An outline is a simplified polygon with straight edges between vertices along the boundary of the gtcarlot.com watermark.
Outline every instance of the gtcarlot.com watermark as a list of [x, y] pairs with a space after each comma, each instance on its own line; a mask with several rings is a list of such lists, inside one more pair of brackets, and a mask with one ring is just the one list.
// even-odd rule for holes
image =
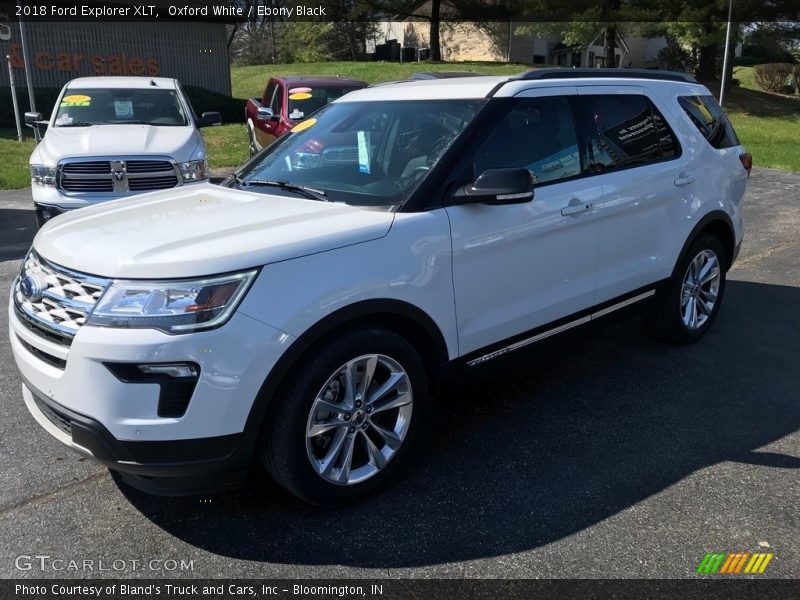
[[78, 558], [67, 558], [41, 554], [30, 555], [25, 554], [14, 557], [14, 567], [20, 571], [65, 572], [121, 572], [142, 571], [161, 572], [184, 571], [194, 571], [194, 566], [193, 560], [162, 558], [155, 558], [143, 560], [137, 559]]

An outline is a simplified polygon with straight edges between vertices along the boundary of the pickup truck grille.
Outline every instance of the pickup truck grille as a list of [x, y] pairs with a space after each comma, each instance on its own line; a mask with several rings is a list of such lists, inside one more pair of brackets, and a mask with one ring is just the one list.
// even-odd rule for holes
[[32, 250], [26, 258], [23, 267], [14, 287], [14, 304], [29, 328], [41, 331], [40, 335], [53, 341], [62, 340], [63, 345], [68, 345], [77, 331], [85, 322], [88, 315], [109, 285], [110, 281], [67, 270], [47, 262]]
[[323, 163], [329, 165], [347, 163], [358, 163], [358, 148], [355, 146], [340, 146], [338, 147], [331, 147], [323, 150]]
[[119, 160], [92, 160], [86, 161], [67, 159], [59, 165], [58, 187], [67, 192], [84, 193], [118, 193], [151, 191], [175, 187], [181, 183], [177, 166], [169, 160], [151, 160], [141, 159]]

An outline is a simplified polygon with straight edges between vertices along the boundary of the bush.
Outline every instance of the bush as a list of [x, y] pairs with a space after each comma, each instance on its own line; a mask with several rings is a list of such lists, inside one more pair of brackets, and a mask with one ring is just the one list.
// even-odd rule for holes
[[[235, 123], [244, 122], [244, 111], [246, 100], [231, 97], [201, 87], [189, 86], [183, 86], [195, 111], [200, 115], [203, 111], [219, 111], [222, 115], [223, 123]], [[45, 118], [49, 118], [61, 88], [36, 88], [35, 95], [37, 110], [43, 114]], [[0, 88], [0, 127], [14, 127], [14, 116], [10, 88]], [[18, 85], [16, 91], [20, 114], [20, 120], [23, 121], [24, 113], [29, 110], [29, 102], [26, 88]]]
[[792, 74], [794, 69], [794, 65], [790, 63], [769, 63], [757, 65], [753, 67], [755, 81], [762, 90], [775, 93], [785, 93], [788, 80]]

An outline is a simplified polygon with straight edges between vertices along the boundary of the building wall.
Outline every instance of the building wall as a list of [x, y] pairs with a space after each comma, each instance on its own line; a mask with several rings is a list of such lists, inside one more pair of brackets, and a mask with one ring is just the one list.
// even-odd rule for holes
[[[82, 76], [109, 75], [139, 75], [177, 78], [183, 84], [203, 87], [227, 95], [231, 93], [227, 40], [224, 23], [208, 22], [179, 22], [158, 21], [137, 23], [105, 22], [101, 24], [85, 22], [27, 22], [27, 28], [33, 85], [37, 87], [60, 87], [71, 79]], [[22, 59], [18, 23], [5, 23], [8, 27], [3, 28], [3, 5], [0, 5], [0, 55], [11, 54], [17, 85], [24, 85], [25, 74]], [[0, 70], [0, 85], [9, 86], [7, 67]]]

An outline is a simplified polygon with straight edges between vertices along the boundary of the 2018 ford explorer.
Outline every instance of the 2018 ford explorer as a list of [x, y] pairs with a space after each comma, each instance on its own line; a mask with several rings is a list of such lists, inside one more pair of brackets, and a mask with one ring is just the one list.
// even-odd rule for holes
[[204, 184], [154, 193], [60, 216], [41, 229], [14, 285], [9, 306], [11, 346], [23, 381], [22, 398], [35, 419], [58, 440], [108, 466], [129, 484], [154, 493], [177, 494], [226, 489], [240, 485], [252, 461], [258, 457], [276, 481], [307, 502], [331, 505], [352, 501], [388, 482], [411, 457], [430, 412], [432, 388], [453, 367], [473, 369], [553, 336], [630, 308], [644, 313], [655, 334], [675, 342], [693, 342], [708, 332], [722, 303], [726, 276], [743, 238], [742, 204], [751, 161], [708, 89], [682, 74], [624, 71], [539, 71], [516, 77], [486, 77], [410, 82], [356, 91], [322, 109], [234, 174], [223, 187]]

